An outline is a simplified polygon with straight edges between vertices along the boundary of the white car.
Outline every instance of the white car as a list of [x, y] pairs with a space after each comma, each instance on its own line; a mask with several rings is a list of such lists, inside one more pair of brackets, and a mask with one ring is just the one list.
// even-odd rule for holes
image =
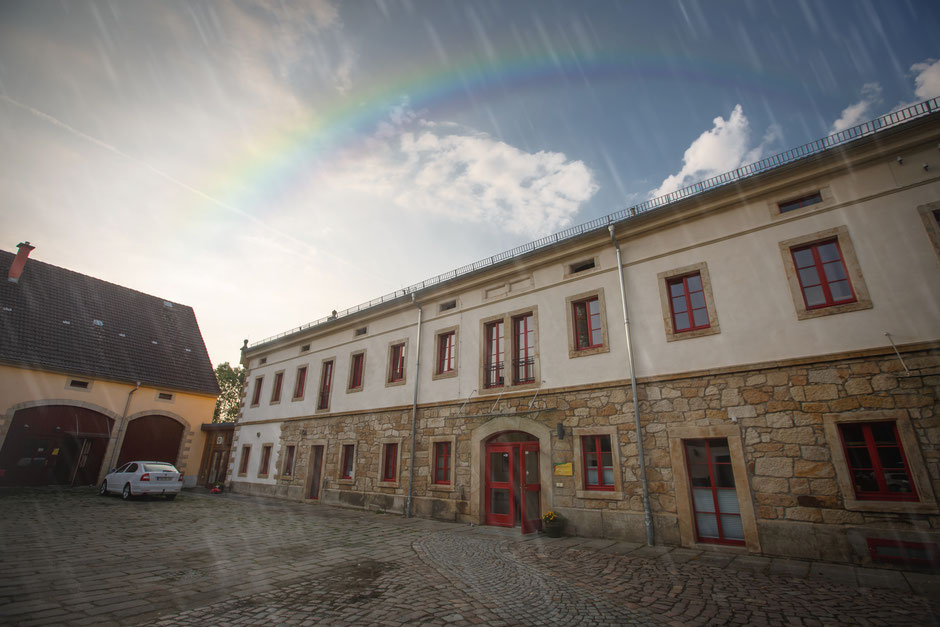
[[110, 493], [120, 493], [124, 500], [128, 500], [132, 496], [150, 494], [163, 495], [168, 500], [174, 500], [179, 493], [183, 484], [183, 474], [173, 465], [167, 462], [147, 461], [131, 461], [108, 473], [99, 488], [99, 495], [104, 496]]

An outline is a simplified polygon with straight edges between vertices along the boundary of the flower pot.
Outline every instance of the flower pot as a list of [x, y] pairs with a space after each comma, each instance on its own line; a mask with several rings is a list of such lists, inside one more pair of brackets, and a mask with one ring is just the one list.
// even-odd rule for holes
[[543, 532], [549, 537], [555, 538], [564, 535], [564, 521], [559, 520], [551, 523], [543, 523]]

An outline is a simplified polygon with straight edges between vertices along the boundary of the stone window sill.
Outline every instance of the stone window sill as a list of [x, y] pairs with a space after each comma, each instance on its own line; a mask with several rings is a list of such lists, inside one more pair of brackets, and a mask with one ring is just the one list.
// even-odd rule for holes
[[576, 490], [576, 497], [582, 499], [620, 500], [624, 498], [622, 492], [613, 491], [591, 490]]

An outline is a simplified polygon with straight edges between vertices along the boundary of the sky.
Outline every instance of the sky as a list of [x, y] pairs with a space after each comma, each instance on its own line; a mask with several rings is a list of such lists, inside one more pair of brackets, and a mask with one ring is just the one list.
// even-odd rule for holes
[[500, 0], [188, 1], [1, 0], [0, 16], [0, 248], [11, 251], [23, 240], [37, 246], [30, 257], [194, 307], [212, 362], [237, 362], [243, 339], [254, 342], [552, 233], [617, 211], [940, 93], [940, 2], [913, 0], [759, 2]]

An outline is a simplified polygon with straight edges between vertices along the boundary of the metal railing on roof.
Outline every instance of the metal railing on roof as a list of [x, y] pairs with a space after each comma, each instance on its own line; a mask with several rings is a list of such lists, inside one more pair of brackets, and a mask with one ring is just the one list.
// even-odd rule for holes
[[727, 172], [633, 206], [572, 227], [436, 276], [423, 281], [325, 317], [250, 344], [248, 348], [254, 348], [279, 339], [371, 308], [404, 297], [421, 290], [557, 243], [606, 227], [611, 223], [630, 218], [716, 188], [727, 185], [822, 152], [829, 149], [904, 123], [912, 119], [940, 111], [940, 96], [894, 111], [875, 119]]

